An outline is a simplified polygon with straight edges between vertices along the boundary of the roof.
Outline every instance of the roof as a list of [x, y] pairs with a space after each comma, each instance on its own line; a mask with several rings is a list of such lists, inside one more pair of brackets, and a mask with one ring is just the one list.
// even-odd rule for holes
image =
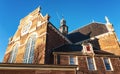
[[95, 55], [96, 54], [107, 55], [114, 55], [114, 54], [101, 50], [94, 50]]
[[88, 25], [73, 31], [74, 32], [69, 33], [66, 37], [72, 42], [74, 43], [79, 42], [83, 40], [85, 40], [98, 35], [108, 32], [107, 28], [106, 28], [105, 24], [99, 23], [92, 23], [88, 24]]
[[[85, 54], [79, 51], [74, 51], [64, 52], [58, 51], [60, 52], [53, 52], [53, 54], [66, 55], [71, 55], [84, 56], [88, 56], [89, 54]], [[117, 56], [111, 53], [100, 50], [94, 50], [94, 52], [95, 54], [93, 55], [98, 56], [107, 56], [118, 57], [120, 56]], [[90, 55], [91, 55], [92, 54], [90, 54]]]
[[62, 35], [62, 39], [63, 37], [68, 43], [72, 43], [69, 39], [60, 32], [51, 22], [48, 22], [48, 25], [52, 27], [52, 30], [53, 28], [55, 32], [56, 31], [61, 37]]
[[[82, 45], [78, 44], [80, 45], [76, 44], [78, 45], [74, 44], [67, 44], [63, 45], [52, 50], [54, 51], [51, 52], [59, 54], [59, 53], [62, 54], [60, 53], [65, 54], [72, 54], [76, 55], [80, 54], [78, 55], [83, 55], [82, 51], [83, 49]], [[99, 49], [94, 47], [93, 46], [93, 50], [95, 54], [100, 55], [113, 55], [113, 54]]]
[[82, 50], [82, 46], [80, 45], [70, 44], [67, 44], [63, 45], [54, 49], [53, 48], [53, 52], [70, 52], [75, 51], [73, 52], [77, 51], [81, 51]]

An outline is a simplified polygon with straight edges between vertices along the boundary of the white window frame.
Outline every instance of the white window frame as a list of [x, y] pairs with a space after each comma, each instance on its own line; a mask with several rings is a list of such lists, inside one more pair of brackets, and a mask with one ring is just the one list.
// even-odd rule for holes
[[[113, 71], [113, 67], [110, 59], [111, 58], [105, 57], [102, 58], [104, 64], [105, 70], [109, 71]], [[111, 70], [107, 70], [104, 59], [107, 58], [108, 61], [110, 66]]]
[[[29, 49], [27, 49], [28, 47], [25, 48], [24, 60], [22, 61], [25, 63], [34, 63], [32, 62], [34, 61], [31, 62], [30, 59], [31, 58], [33, 57], [33, 59], [34, 60], [34, 56], [33, 56], [30, 57], [30, 52], [31, 54], [32, 48], [36, 48], [35, 47], [35, 42], [33, 47], [32, 42], [35, 41], [36, 41], [36, 34], [35, 36], [33, 35], [28, 38], [29, 41], [30, 39], [29, 43], [30, 41], [29, 46], [30, 44]], [[28, 43], [28, 42], [27, 40], [27, 42], [26, 47]], [[26, 53], [28, 53], [27, 55], [26, 57]], [[25, 51], [29, 50], [28, 51], [28, 52]], [[34, 38], [35, 38], [35, 39], [34, 40]], [[33, 49], [33, 50], [34, 50], [35, 49]], [[33, 51], [33, 53], [34, 53], [34, 52]], [[25, 62], [25, 60], [26, 60], [26, 61]]]
[[[71, 56], [73, 55], [69, 56], [69, 63], [71, 65], [78, 65], [78, 57], [77, 56]], [[73, 59], [75, 63], [72, 64], [70, 61], [72, 60], [70, 58], [73, 57]]]
[[[94, 57], [86, 57], [87, 64], [88, 70], [92, 71], [96, 71], [97, 70], [96, 63]], [[94, 70], [90, 69], [89, 65], [88, 58], [91, 58], [93, 62]]]
[[15, 61], [18, 50], [19, 44], [15, 44], [12, 48], [12, 52], [10, 54], [9, 61], [7, 62], [11, 63], [15, 63], [17, 61]]

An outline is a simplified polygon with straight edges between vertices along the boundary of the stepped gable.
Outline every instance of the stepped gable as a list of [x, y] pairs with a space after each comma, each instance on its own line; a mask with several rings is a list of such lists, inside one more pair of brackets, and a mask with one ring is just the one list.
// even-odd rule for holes
[[108, 31], [105, 24], [99, 23], [92, 23], [88, 24], [88, 25], [78, 29], [70, 33], [66, 36], [70, 41], [74, 43], [82, 41], [90, 38], [104, 33], [108, 32]]

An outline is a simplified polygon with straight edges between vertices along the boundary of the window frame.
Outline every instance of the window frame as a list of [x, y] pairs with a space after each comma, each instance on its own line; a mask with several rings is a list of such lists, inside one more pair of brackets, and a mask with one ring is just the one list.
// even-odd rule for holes
[[27, 41], [24, 55], [23, 63], [33, 63], [34, 59], [34, 51], [36, 40], [36, 35], [31, 35], [28, 39], [28, 41]]
[[[86, 57], [87, 64], [88, 70], [92, 71], [96, 71], [97, 69], [95, 59], [94, 57]], [[90, 69], [90, 64], [89, 66], [88, 58], [92, 59], [94, 69]]]
[[15, 44], [12, 48], [9, 59], [8, 60], [9, 63], [15, 63], [16, 61], [16, 56], [18, 52], [19, 44], [17, 44], [19, 43]]
[[[113, 67], [110, 59], [111, 58], [105, 57], [102, 58], [104, 64], [105, 70], [109, 71], [113, 71]], [[107, 59], [109, 63], [110, 70], [108, 70], [105, 64], [105, 61], [103, 60]]]
[[[76, 56], [72, 56], [73, 55], [69, 56], [69, 64], [72, 65], [78, 65], [78, 57]], [[71, 63], [71, 57], [73, 58], [74, 62], [75, 63]]]
[[60, 64], [60, 55], [57, 55], [57, 64]]

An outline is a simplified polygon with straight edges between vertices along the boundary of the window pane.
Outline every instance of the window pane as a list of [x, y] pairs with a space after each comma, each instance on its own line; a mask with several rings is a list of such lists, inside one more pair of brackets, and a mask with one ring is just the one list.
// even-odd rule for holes
[[16, 44], [13, 48], [11, 54], [10, 52], [10, 56], [8, 62], [11, 63], [15, 63], [17, 53], [18, 49], [18, 44]]
[[88, 65], [89, 70], [95, 70], [95, 66], [93, 60], [93, 58], [87, 57]]
[[103, 61], [104, 59], [104, 65], [105, 63], [106, 70], [111, 70], [110, 62], [108, 58], [104, 58]]
[[73, 56], [70, 56], [70, 65], [75, 65], [77, 61], [77, 58]]
[[26, 48], [24, 56], [24, 63], [32, 63], [34, 59], [34, 47], [35, 45], [36, 35], [32, 35], [28, 40], [27, 45], [26, 43]]

